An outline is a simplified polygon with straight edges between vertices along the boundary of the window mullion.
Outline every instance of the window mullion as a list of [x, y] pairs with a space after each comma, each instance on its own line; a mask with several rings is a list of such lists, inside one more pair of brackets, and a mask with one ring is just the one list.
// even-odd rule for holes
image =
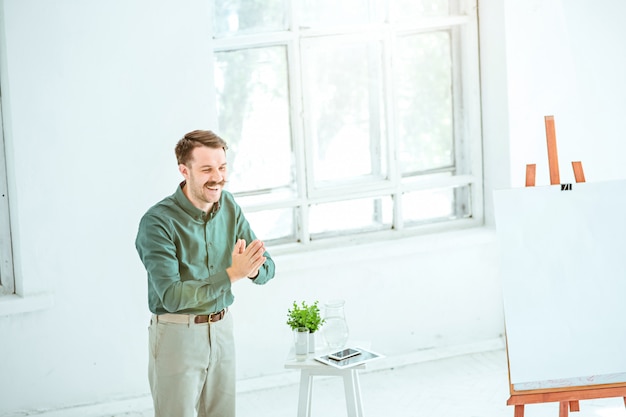
[[308, 168], [310, 164], [307, 160], [307, 147], [303, 116], [303, 89], [301, 51], [296, 5], [292, 3], [290, 11], [291, 27], [290, 38], [287, 44], [290, 108], [290, 119], [292, 135], [294, 162], [298, 204], [294, 209], [295, 220], [294, 222], [296, 239], [306, 245], [310, 240], [309, 228], [308, 183]]
[[[379, 156], [384, 152], [382, 136], [384, 135], [383, 129], [384, 105], [383, 97], [379, 97], [383, 91], [381, 86], [383, 74], [379, 74], [379, 68], [382, 64], [381, 60], [383, 59], [380, 55], [382, 52], [382, 42], [378, 40], [368, 46], [368, 58], [369, 74], [375, 73], [379, 76], [375, 78], [370, 76], [370, 81], [368, 86], [369, 94], [369, 112], [370, 116], [369, 121], [370, 138], [369, 142], [370, 150], [370, 162], [372, 166], [372, 173], [379, 175], [383, 173], [382, 158]], [[380, 107], [382, 102], [383, 104], [382, 114]]]
[[400, 191], [401, 177], [400, 167], [398, 162], [396, 142], [398, 137], [397, 132], [397, 116], [396, 109], [394, 104], [396, 100], [396, 87], [394, 72], [394, 61], [396, 53], [396, 39], [395, 34], [390, 25], [386, 25], [384, 37], [384, 45], [383, 49], [384, 57], [384, 68], [383, 66], [384, 79], [383, 83], [384, 89], [386, 127], [385, 143], [387, 147], [387, 161], [393, 201], [393, 214], [392, 227], [397, 230], [403, 229], [402, 210], [402, 206], [401, 202], [402, 196]]
[[[451, 66], [452, 76], [452, 96], [453, 98], [452, 109], [454, 116], [453, 132], [454, 138], [454, 156], [455, 176], [466, 174], [469, 170], [465, 156], [467, 152], [466, 140], [467, 130], [465, 127], [465, 119], [463, 116], [463, 106], [464, 95], [462, 89], [463, 84], [462, 79], [462, 60], [459, 52], [462, 46], [462, 39], [460, 39], [460, 28], [455, 27], [450, 29], [450, 40], [452, 44], [450, 49], [451, 53], [452, 67]], [[460, 213], [465, 199], [462, 198], [459, 189], [455, 189], [454, 208], [454, 213]]]
[[298, 40], [298, 60], [301, 68], [300, 77], [301, 87], [299, 92], [302, 107], [299, 116], [301, 123], [303, 135], [303, 173], [308, 180], [306, 183], [306, 195], [309, 199], [314, 193], [314, 171], [313, 167], [314, 163], [314, 147], [312, 143], [313, 138], [312, 127], [312, 121], [305, 115], [311, 114], [310, 105], [304, 90], [310, 91], [308, 69], [305, 56], [308, 44], [301, 39]]

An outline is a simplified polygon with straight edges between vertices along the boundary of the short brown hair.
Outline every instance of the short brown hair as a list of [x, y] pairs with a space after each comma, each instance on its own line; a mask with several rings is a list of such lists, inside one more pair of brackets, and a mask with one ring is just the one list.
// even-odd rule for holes
[[213, 132], [209, 130], [194, 130], [194, 131], [187, 133], [183, 138], [178, 141], [175, 148], [175, 152], [178, 164], [187, 164], [190, 160], [193, 149], [200, 146], [204, 146], [212, 148], [222, 148], [225, 152], [228, 148], [227, 143], [223, 139]]

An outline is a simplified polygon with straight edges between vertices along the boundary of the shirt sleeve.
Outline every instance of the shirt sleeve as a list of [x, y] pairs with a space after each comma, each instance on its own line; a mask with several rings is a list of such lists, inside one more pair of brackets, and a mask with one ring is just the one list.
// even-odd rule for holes
[[156, 314], [161, 313], [159, 305], [167, 312], [176, 312], [195, 313], [203, 311], [214, 311], [217, 300], [230, 290], [231, 283], [225, 271], [220, 271], [203, 279], [182, 281], [179, 271], [179, 264], [173, 228], [168, 227], [167, 223], [155, 216], [146, 215], [141, 220], [136, 241], [136, 248], [148, 274], [150, 305], [151, 311]]

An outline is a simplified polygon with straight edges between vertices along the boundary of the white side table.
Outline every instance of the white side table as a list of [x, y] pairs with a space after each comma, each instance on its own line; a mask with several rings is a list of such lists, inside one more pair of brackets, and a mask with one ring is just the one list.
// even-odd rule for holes
[[[360, 387], [358, 371], [365, 368], [367, 364], [361, 364], [353, 367], [342, 369], [338, 369], [315, 360], [314, 357], [329, 353], [328, 349], [319, 349], [314, 353], [309, 353], [306, 358], [299, 359], [295, 357], [294, 349], [292, 348], [283, 366], [287, 369], [299, 369], [301, 373], [299, 390], [298, 411], [298, 417], [311, 417], [312, 384], [314, 376], [338, 376], [343, 378], [346, 403], [348, 417], [363, 417]], [[350, 343], [345, 346], [360, 346], [367, 348], [363, 343]]]

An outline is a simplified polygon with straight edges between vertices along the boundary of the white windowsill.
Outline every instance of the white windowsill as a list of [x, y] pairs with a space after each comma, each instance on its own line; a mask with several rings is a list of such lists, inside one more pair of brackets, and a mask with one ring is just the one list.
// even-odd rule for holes
[[431, 253], [435, 251], [443, 252], [452, 249], [469, 246], [473, 247], [484, 244], [488, 245], [497, 243], [495, 229], [484, 226], [423, 235], [418, 235], [386, 240], [372, 241], [357, 245], [350, 243], [343, 246], [325, 246], [321, 245], [306, 252], [273, 251], [273, 247], [268, 249], [275, 261], [280, 264], [281, 271], [297, 271], [301, 269], [307, 269], [313, 266], [323, 268], [330, 268], [337, 264], [343, 264], [347, 258], [354, 262], [367, 261], [373, 261], [377, 259], [386, 259], [391, 251], [394, 256], [411, 256], [422, 253]]
[[38, 294], [35, 294], [23, 296], [17, 295], [12, 295], [0, 296], [0, 317], [9, 315], [25, 313], [44, 309], [52, 307], [53, 303], [53, 297], [52, 293], [42, 293]]

